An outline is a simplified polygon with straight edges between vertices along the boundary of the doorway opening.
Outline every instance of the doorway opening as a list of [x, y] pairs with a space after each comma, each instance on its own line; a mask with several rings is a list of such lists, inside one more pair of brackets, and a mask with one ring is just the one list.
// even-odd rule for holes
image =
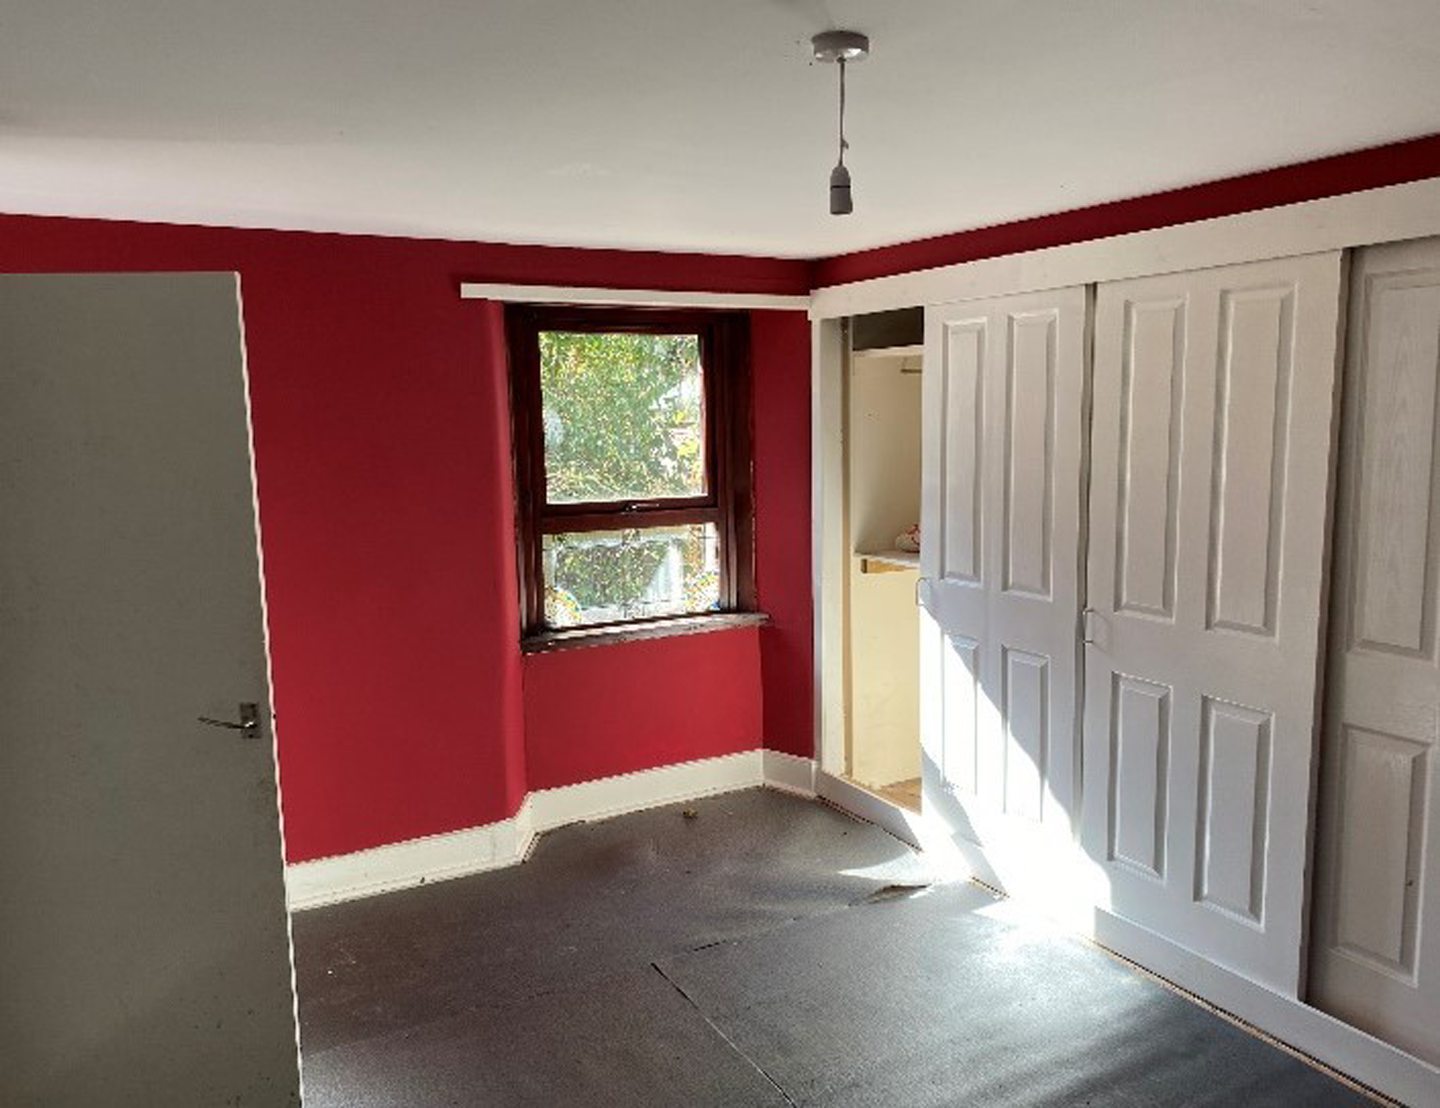
[[918, 608], [923, 310], [918, 308], [854, 317], [849, 328], [845, 407], [846, 563], [845, 585], [847, 614], [844, 651], [847, 689], [844, 774], [849, 781], [907, 810], [921, 811], [921, 769]]

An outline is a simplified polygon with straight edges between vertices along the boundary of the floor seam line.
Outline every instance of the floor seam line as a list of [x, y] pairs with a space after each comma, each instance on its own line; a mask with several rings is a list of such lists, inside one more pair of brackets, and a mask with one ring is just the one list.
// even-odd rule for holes
[[756, 1060], [738, 1046], [679, 984], [665, 972], [658, 962], [652, 961], [651, 966], [700, 1016], [721, 1040], [769, 1083], [791, 1108], [798, 1108], [798, 1104], [769, 1072]]

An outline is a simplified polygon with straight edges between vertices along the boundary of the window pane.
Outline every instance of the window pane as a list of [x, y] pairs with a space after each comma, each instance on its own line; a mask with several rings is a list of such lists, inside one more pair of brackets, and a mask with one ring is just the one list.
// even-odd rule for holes
[[575, 532], [543, 536], [543, 555], [546, 625], [556, 628], [711, 611], [719, 607], [717, 529], [711, 524], [615, 531]]
[[547, 499], [550, 504], [704, 496], [706, 491], [704, 394], [698, 335], [544, 332], [539, 335]]

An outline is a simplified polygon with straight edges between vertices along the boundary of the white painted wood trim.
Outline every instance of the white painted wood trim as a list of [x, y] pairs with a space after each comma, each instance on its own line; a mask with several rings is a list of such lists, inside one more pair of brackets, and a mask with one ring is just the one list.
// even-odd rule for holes
[[1382, 1093], [1410, 1105], [1440, 1104], [1440, 1070], [1296, 999], [1277, 993], [1181, 948], [1155, 934], [1101, 910], [1096, 910], [1087, 936], [1104, 946], [1127, 952], [1123, 956], [1297, 1050]]
[[720, 757], [666, 766], [528, 794], [515, 816], [495, 823], [343, 855], [286, 866], [287, 902], [293, 912], [501, 868], [524, 861], [539, 833], [575, 822], [597, 820], [672, 803], [762, 785], [793, 794], [814, 797], [815, 764], [811, 759], [759, 749]]
[[845, 730], [848, 697], [845, 658], [846, 612], [845, 574], [849, 556], [846, 532], [845, 454], [846, 334], [840, 320], [816, 320], [812, 325], [812, 566], [814, 750], [818, 768], [836, 775], [846, 770]]
[[1440, 234], [1440, 177], [1134, 233], [821, 288], [811, 294], [810, 316], [817, 320], [943, 302], [1004, 295], [1316, 253]]
[[397, 843], [350, 854], [286, 865], [287, 903], [293, 912], [495, 869], [515, 863], [526, 855], [535, 832], [528, 797], [514, 817], [474, 828]]
[[762, 785], [762, 751], [758, 749], [705, 760], [682, 763], [531, 793], [529, 797], [536, 831], [544, 831], [581, 821], [602, 819], [675, 802]]
[[762, 753], [763, 782], [766, 787], [804, 797], [813, 798], [816, 794], [816, 765], [813, 759], [765, 749]]
[[821, 770], [816, 773], [816, 794], [820, 799], [875, 825], [915, 849], [922, 849], [927, 836], [927, 829], [921, 816], [897, 805], [835, 774]]
[[575, 306], [648, 307], [673, 307], [745, 310], [787, 310], [804, 311], [810, 307], [809, 295], [759, 294], [591, 288], [556, 286], [472, 283], [466, 282], [460, 285], [460, 298], [494, 300], [509, 303], [549, 304]]

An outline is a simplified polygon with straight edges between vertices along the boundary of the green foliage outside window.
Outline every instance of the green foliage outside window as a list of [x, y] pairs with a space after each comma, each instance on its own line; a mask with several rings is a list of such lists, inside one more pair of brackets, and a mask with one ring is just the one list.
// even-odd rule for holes
[[[539, 334], [547, 499], [551, 504], [693, 497], [706, 493], [704, 393], [697, 335], [554, 332]], [[718, 605], [715, 533], [712, 527], [688, 527], [548, 535], [543, 541], [546, 623], [554, 627], [707, 610]]]
[[542, 332], [539, 337], [547, 490], [549, 503], [684, 497], [705, 494], [703, 393], [698, 340], [696, 335]]
[[545, 535], [543, 557], [546, 570], [546, 623], [553, 627], [680, 614], [713, 610], [718, 604], [718, 574], [713, 525]]

